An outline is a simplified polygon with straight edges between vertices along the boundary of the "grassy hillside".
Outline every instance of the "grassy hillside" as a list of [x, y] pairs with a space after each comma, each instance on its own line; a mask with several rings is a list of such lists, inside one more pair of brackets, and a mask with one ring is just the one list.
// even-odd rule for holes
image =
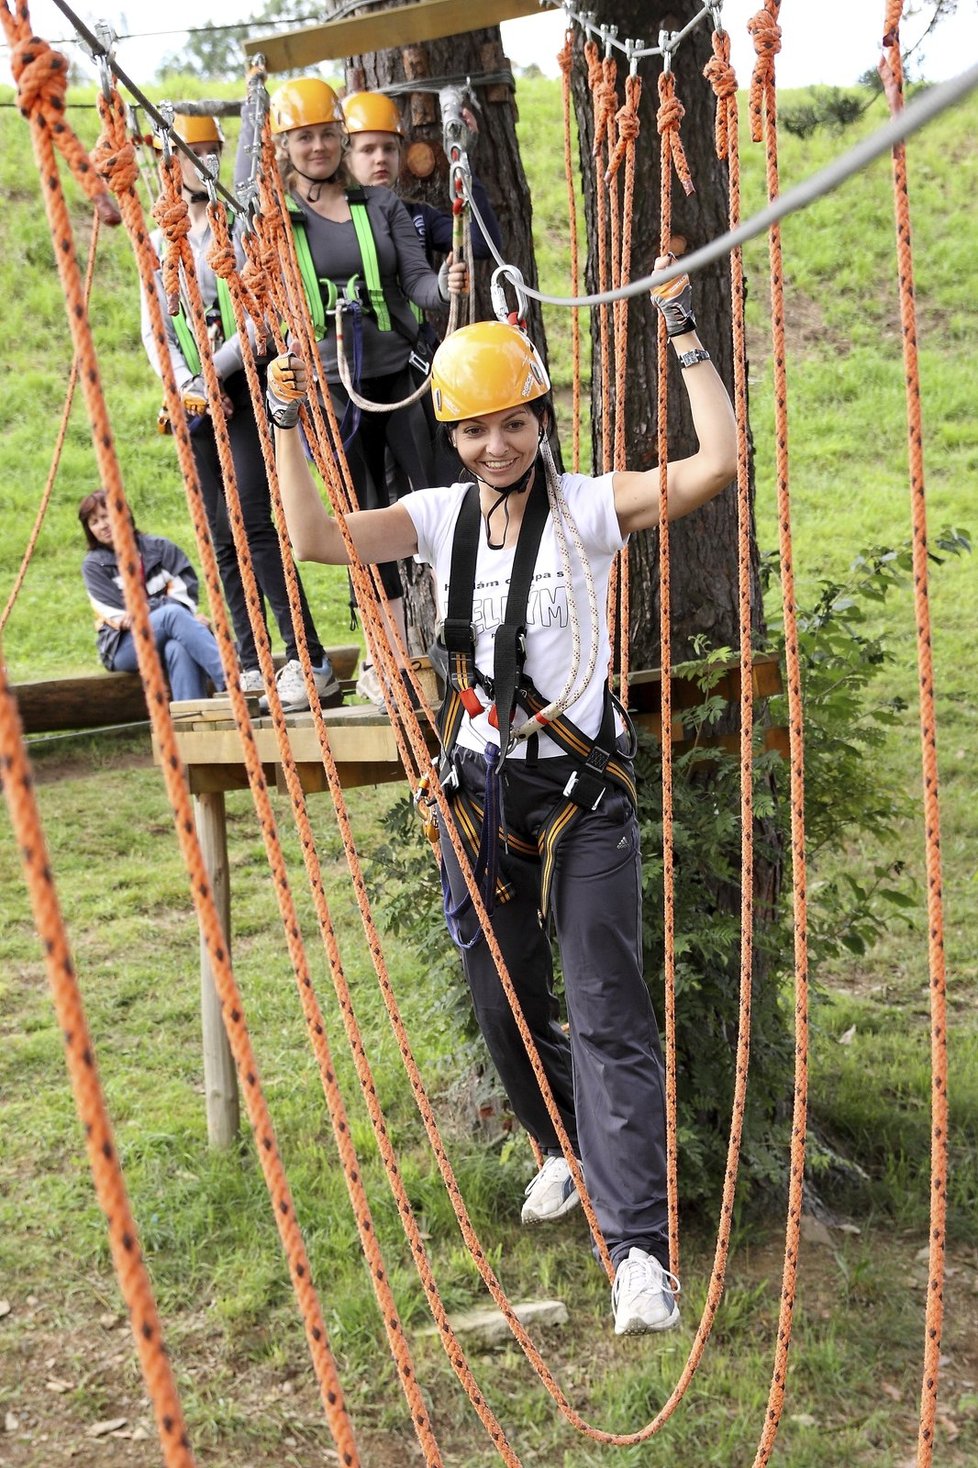
[[[332, 1459], [263, 1185], [252, 1155], [207, 1150], [200, 1087], [197, 940], [162, 786], [142, 744], [115, 746], [34, 749], [43, 816], [133, 1203], [200, 1463], [208, 1468], [298, 1468]], [[862, 1161], [871, 1181], [849, 1228], [806, 1238], [786, 1415], [775, 1457], [786, 1468], [902, 1468], [912, 1460], [926, 1281], [928, 1043], [926, 937], [922, 900], [911, 929], [895, 927], [874, 950], [832, 970], [813, 1022], [812, 1112], [822, 1131]], [[94, 1203], [14, 843], [0, 821], [0, 1295], [12, 1308], [0, 1312], [0, 1459], [14, 1468], [48, 1468], [67, 1454], [110, 1467], [159, 1463], [159, 1449], [121, 1318], [101, 1218]], [[804, 607], [868, 545], [902, 543], [910, 526], [889, 170], [885, 160], [784, 225], [790, 346], [792, 488], [800, 601]], [[264, 856], [247, 793], [228, 796], [235, 966], [341, 1373], [368, 1468], [400, 1468], [417, 1457], [372, 1300], [297, 1006]], [[977, 576], [967, 556], [934, 568], [933, 611], [940, 736], [952, 1047], [951, 1243], [938, 1456], [941, 1468], [963, 1468], [978, 1456], [974, 1301], [978, 1285], [978, 1048], [975, 1044], [976, 910], [973, 798]], [[499, 1144], [465, 1126], [449, 1139], [466, 1202], [513, 1299], [557, 1295], [569, 1304], [570, 1326], [534, 1335], [574, 1405], [599, 1426], [629, 1431], [658, 1410], [680, 1373], [703, 1301], [713, 1244], [709, 1221], [685, 1233], [683, 1329], [661, 1342], [613, 1340], [604, 1285], [579, 1226], [530, 1235], [517, 1224], [522, 1189], [533, 1168], [523, 1139]], [[522, 1460], [569, 1468], [748, 1464], [762, 1423], [780, 1298], [781, 1215], [738, 1214], [724, 1304], [701, 1372], [686, 1403], [653, 1446], [618, 1450], [574, 1436], [511, 1347], [475, 1352], [475, 1371]], [[970, 356], [978, 322], [978, 273], [969, 226], [978, 174], [976, 98], [910, 143], [931, 524], [978, 529], [978, 433]], [[0, 279], [6, 324], [0, 422], [0, 605], [18, 564], [47, 468], [71, 352], [23, 120], [0, 108]], [[363, 947], [330, 803], [322, 796], [309, 803], [348, 976], [441, 1290], [452, 1309], [484, 1303], [418, 1129]], [[123, 236], [104, 235], [93, 308], [126, 483], [142, 523], [191, 543], [171, 445], [154, 431], [159, 392], [139, 344], [134, 271]], [[14, 680], [93, 667], [75, 504], [93, 483], [94, 459], [78, 406], [50, 516], [2, 649]], [[435, 1343], [353, 1079], [307, 896], [296, 880], [300, 915], [391, 1277], [450, 1468], [497, 1464]], [[437, 957], [385, 937], [390, 969], [442, 1119], [457, 1117], [464, 1075], [456, 1037], [438, 1004]], [[546, 289], [565, 288], [564, 186], [554, 159], [560, 133], [557, 84], [520, 83], [521, 134]], [[898, 715], [881, 764], [911, 794], [920, 786], [910, 585], [865, 626], [890, 637], [897, 660], [880, 672]], [[752, 413], [760, 542], [776, 544], [765, 246], [748, 249]], [[858, 882], [879, 862], [922, 870], [920, 821], [908, 821], [891, 839], [853, 841], [842, 867]], [[883, 118], [878, 102], [850, 135], [782, 140], [783, 187], [810, 173]], [[324, 632], [345, 640], [345, 580], [325, 567], [305, 577]], [[388, 791], [352, 795], [357, 838], [375, 850]], [[745, 211], [763, 202], [763, 158], [744, 139]], [[291, 875], [302, 868], [287, 801], [274, 795]], [[91, 1426], [119, 1416], [136, 1438], [85, 1438]], [[71, 118], [91, 141], [95, 114], [80, 109]], [[567, 324], [550, 313], [550, 338], [561, 351]], [[74, 216], [83, 235], [89, 209], [74, 194]], [[835, 872], [815, 872], [812, 902]]]

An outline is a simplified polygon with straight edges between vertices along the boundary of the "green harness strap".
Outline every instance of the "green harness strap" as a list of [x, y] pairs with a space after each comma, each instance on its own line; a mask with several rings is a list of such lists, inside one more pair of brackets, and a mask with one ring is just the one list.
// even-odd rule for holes
[[[195, 377], [201, 375], [202, 365], [198, 347], [182, 305], [176, 315], [171, 318], [181, 352], [187, 364]], [[229, 287], [223, 278], [217, 276], [217, 299], [220, 312], [224, 341], [228, 340], [236, 334], [237, 329]], [[227, 214], [229, 226], [234, 225], [230, 209]]]
[[[199, 351], [187, 318], [181, 305], [176, 315], [171, 319], [181, 352], [187, 364], [195, 377], [201, 374], [202, 366]], [[237, 330], [229, 287], [223, 278], [217, 277], [217, 293], [223, 332], [225, 341], [234, 336]]]
[[[339, 292], [334, 281], [317, 275], [308, 241], [303, 210], [290, 196], [287, 201], [292, 224], [300, 272], [316, 338], [321, 341], [327, 330], [327, 314], [335, 309]], [[362, 189], [346, 193], [360, 249], [364, 280], [379, 331], [391, 331], [392, 325], [381, 282], [376, 247]], [[354, 287], [356, 276], [347, 283], [348, 292]]]
[[379, 331], [391, 331], [391, 321], [381, 281], [376, 246], [369, 219], [365, 192], [361, 189], [347, 190], [347, 198], [360, 248], [364, 277], [371, 305], [377, 320]]

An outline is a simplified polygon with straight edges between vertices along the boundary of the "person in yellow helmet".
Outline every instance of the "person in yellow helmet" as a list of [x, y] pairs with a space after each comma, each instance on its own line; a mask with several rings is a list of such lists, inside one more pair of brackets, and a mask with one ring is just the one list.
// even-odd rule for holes
[[[434, 569], [451, 680], [440, 717], [443, 785], [455, 809], [471, 868], [616, 1270], [611, 1299], [616, 1334], [666, 1330], [679, 1320], [678, 1281], [669, 1273], [663, 1070], [655, 1019], [642, 971], [641, 864], [629, 722], [606, 688], [611, 650], [606, 606], [611, 565], [632, 534], [659, 523], [659, 468], [591, 476], [556, 472], [548, 437], [553, 427], [549, 376], [533, 345], [518, 326], [485, 321], [458, 330], [438, 348], [431, 373], [434, 408], [463, 464], [464, 482], [407, 495], [392, 507], [345, 517], [358, 557], [416, 556]], [[521, 1215], [528, 1225], [558, 1220], [579, 1205], [574, 1179], [477, 921], [453, 846], [442, 833], [442, 855], [447, 886], [446, 919], [460, 951], [479, 1024], [516, 1115], [546, 1157], [527, 1187]], [[678, 358], [698, 443], [697, 452], [666, 466], [669, 518], [694, 512], [728, 485], [736, 472], [736, 425], [729, 397], [696, 332], [689, 279], [681, 275], [653, 294]], [[343, 538], [312, 485], [296, 435], [283, 427], [275, 435], [285, 514], [298, 557], [334, 564], [347, 560]], [[557, 1023], [547, 919], [553, 920], [561, 955], [569, 1034]], [[303, 368], [293, 360], [270, 371], [270, 384], [288, 397], [303, 390]]]
[[[190, 418], [193, 453], [224, 591], [235, 633], [243, 690], [262, 694], [263, 708], [268, 707], [236, 551], [226, 509], [223, 479], [211, 413], [223, 414], [231, 442], [237, 488], [254, 572], [262, 598], [270, 605], [284, 645], [286, 661], [277, 676], [278, 691], [286, 713], [307, 709], [309, 701], [297, 648], [279, 540], [272, 518], [271, 501], [256, 419], [243, 366], [242, 351], [226, 285], [215, 276], [207, 258], [212, 243], [206, 182], [191, 160], [176, 148], [190, 220], [189, 242], [202, 295], [221, 392], [220, 404], [208, 404], [200, 356], [185, 305], [174, 318], [167, 311], [161, 275], [157, 276], [170, 360]], [[210, 115], [176, 114], [173, 124], [175, 133], [197, 159], [220, 162], [224, 139], [218, 119]], [[319, 698], [337, 702], [341, 692], [314, 623], [300, 580], [299, 591], [305, 633]], [[150, 363], [160, 374], [155, 336], [145, 298], [142, 302], [142, 337]], [[166, 250], [161, 231], [151, 237], [159, 256]], [[243, 251], [236, 240], [240, 266], [244, 263]]]
[[[403, 193], [399, 188], [404, 135], [399, 111], [395, 102], [383, 93], [362, 91], [343, 97], [341, 104], [349, 140], [347, 163], [356, 180], [363, 185], [382, 185]], [[451, 210], [416, 200], [404, 199], [428, 259], [447, 255], [452, 251], [453, 219]], [[502, 251], [502, 235], [497, 217], [483, 185], [473, 176], [472, 187], [475, 204], [496, 249]], [[477, 221], [473, 218], [471, 235], [473, 259], [491, 259], [492, 252]], [[475, 116], [471, 108], [463, 108], [462, 115], [470, 132], [474, 137], [479, 132]]]
[[[409, 365], [421, 330], [412, 305], [424, 311], [447, 304], [450, 294], [467, 288], [465, 264], [448, 261], [439, 273], [431, 270], [403, 204], [387, 187], [359, 187], [349, 172], [346, 159], [347, 139], [341, 106], [333, 89], [320, 78], [306, 77], [283, 83], [269, 98], [270, 120], [310, 309], [319, 338], [320, 380], [327, 382], [341, 430], [357, 499], [362, 509], [389, 503], [385, 461], [388, 452], [411, 488], [422, 488], [433, 480], [431, 443], [423, 411], [417, 402], [385, 411], [362, 411], [353, 403], [341, 379], [333, 308], [338, 294], [355, 296], [354, 309], [344, 313], [345, 360], [358, 395], [371, 403], [398, 405], [416, 390]], [[395, 559], [385, 558], [380, 570], [390, 616], [406, 644], [402, 583]], [[240, 177], [256, 121], [250, 98], [243, 111], [238, 170]], [[369, 695], [382, 700], [380, 685], [371, 685]]]

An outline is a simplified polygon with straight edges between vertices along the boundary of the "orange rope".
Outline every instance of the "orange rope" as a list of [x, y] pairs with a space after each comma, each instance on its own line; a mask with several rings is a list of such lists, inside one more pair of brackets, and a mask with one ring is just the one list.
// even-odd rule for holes
[[[615, 108], [614, 94], [609, 98], [606, 78], [598, 47], [594, 41], [588, 41], [584, 48], [588, 69], [588, 85], [592, 96], [594, 121], [593, 157], [598, 158], [607, 140], [606, 118]], [[600, 357], [602, 472], [611, 470], [612, 442], [611, 420], [610, 327], [608, 305], [603, 304], [598, 307], [598, 325]], [[597, 290], [604, 293], [608, 288], [609, 277], [608, 254], [608, 211], [605, 196], [598, 190], [595, 198], [597, 234]]]
[[[431, 1429], [430, 1418], [420, 1392], [374, 1230], [343, 1103], [336, 1081], [323, 1019], [314, 994], [282, 852], [260, 760], [252, 738], [244, 741], [245, 761], [305, 1018], [319, 1066], [336, 1142], [360, 1236], [392, 1350], [427, 1463], [441, 1464], [441, 1457]], [[235, 277], [236, 263], [223, 208], [215, 205], [208, 214], [215, 241], [209, 259], [215, 274], [230, 279], [233, 305], [245, 351], [245, 308], [256, 308]], [[223, 468], [229, 519], [236, 533], [246, 598], [252, 608], [260, 605], [241, 515], [228, 444]], [[273, 674], [268, 696], [286, 779], [305, 816], [303, 798], [278, 692]], [[202, 364], [206, 380], [213, 366], [196, 272], [192, 264], [185, 281], [195, 338], [205, 343]], [[171, 168], [166, 171], [160, 212], [178, 245], [186, 241], [180, 203], [186, 216], [186, 202], [173, 196]], [[246, 702], [238, 687], [231, 690], [239, 727], [250, 730]], [[253, 394], [260, 399], [260, 389], [251, 348], [245, 352], [245, 367]], [[292, 566], [293, 616], [301, 633], [297, 584]], [[258, 420], [264, 431], [268, 459], [274, 459], [263, 413]], [[214, 422], [218, 447], [227, 434], [223, 420]], [[120, 112], [113, 111], [107, 121], [114, 126], [118, 145]], [[299, 650], [308, 668], [308, 649], [301, 637]], [[312, 840], [306, 819], [303, 840], [307, 846]], [[144, 282], [144, 290], [156, 293], [152, 278]]]
[[[626, 285], [631, 281], [632, 233], [637, 138], [640, 131], [639, 109], [643, 85], [637, 74], [630, 74], [625, 81], [625, 102], [616, 115], [618, 140], [610, 157], [606, 174], [614, 176], [624, 162], [623, 219], [620, 247], [619, 285]], [[625, 408], [627, 397], [629, 300], [622, 298], [615, 303], [614, 316], [616, 395], [617, 413], [615, 427], [614, 466], [617, 471], [625, 468]], [[617, 559], [618, 578], [617, 597], [609, 587], [609, 604], [613, 611], [617, 602], [621, 630], [618, 636], [619, 664], [619, 697], [627, 708], [631, 646], [630, 619], [630, 561], [627, 549]], [[615, 627], [610, 627], [611, 643], [615, 645]]]
[[[0, 618], [0, 634], [2, 634], [20, 592], [42, 528], [59, 468], [73, 403], [78, 374], [78, 357], [73, 355], [64, 405], [57, 433], [50, 467], [34, 523], [7, 601]], [[90, 299], [93, 280], [100, 221], [99, 213], [95, 211], [93, 215], [88, 259], [82, 294], [87, 305]]]
[[[929, 601], [926, 502], [922, 441], [922, 424], [906, 146], [902, 142], [893, 148], [893, 179], [907, 413], [908, 451], [912, 521], [912, 553], [917, 644], [927, 891], [929, 980], [931, 1021], [931, 1165], [929, 1259], [924, 1352], [917, 1448], [918, 1468], [929, 1468], [933, 1455], [942, 1335], [946, 1229], [948, 1141], [946, 989], [935, 698]], [[887, 0], [880, 72], [891, 111], [896, 114], [903, 106], [903, 75], [899, 31], [903, 0]]]
[[[792, 888], [794, 936], [794, 1005], [795, 1049], [792, 1129], [784, 1260], [777, 1340], [765, 1421], [755, 1457], [755, 1468], [769, 1461], [783, 1411], [797, 1282], [803, 1204], [807, 1113], [808, 1002], [807, 881], [804, 823], [804, 725], [790, 510], [784, 284], [780, 225], [775, 223], [769, 231], [769, 248], [779, 542], [789, 733]], [[780, 0], [765, 0], [765, 7], [748, 22], [757, 55], [749, 99], [752, 140], [765, 142], [768, 198], [772, 201], [780, 192], [777, 145], [777, 103], [775, 87], [775, 58], [780, 48], [780, 29], [777, 22]]]
[[[148, 706], [181, 849], [190, 879], [191, 893], [221, 1003], [226, 1032], [244, 1090], [246, 1107], [256, 1138], [258, 1155], [273, 1203], [276, 1222], [288, 1260], [329, 1424], [343, 1464], [355, 1465], [359, 1460], [335, 1365], [262, 1090], [225, 939], [197, 837], [148, 611], [136, 544], [113, 445], [88, 319], [80, 295], [64, 201], [41, 133], [39, 163], [75, 345], [82, 359], [82, 376], [102, 480], [106, 487], [109, 511], [127, 608], [133, 614], [133, 633]], [[189, 496], [214, 612], [217, 635], [225, 670], [235, 670], [236, 664], [226, 613], [214, 589], [218, 583], [212, 546], [202, 531], [202, 508], [181, 399], [172, 371], [153, 275], [157, 265], [134, 186], [139, 174], [131, 142], [126, 138], [122, 103], [114, 91], [109, 100], [98, 98], [104, 133], [95, 152], [100, 167], [110, 176], [128, 216], [127, 227], [136, 247], [177, 448], [186, 482], [197, 491]], [[232, 704], [241, 696], [234, 677], [229, 682]], [[247, 709], [238, 710], [246, 723]]]
[[[668, 341], [664, 320], [659, 312], [657, 323], [657, 448], [659, 472], [660, 695], [663, 870], [664, 1029], [666, 1081], [667, 1188], [671, 1268], [678, 1276], [680, 1267], [678, 1210], [675, 970], [675, 885], [674, 862], [671, 658], [671, 586], [669, 552], [668, 489]], [[660, 136], [660, 253], [668, 253], [671, 241], [671, 165], [682, 153], [682, 145], [673, 139], [684, 110], [675, 95], [673, 73], [661, 73], [658, 84], [660, 102], [656, 123]]]
[[154, 1408], [165, 1463], [171, 1468], [192, 1468], [194, 1461], [177, 1388], [169, 1361], [152, 1287], [144, 1262], [101, 1085], [76, 972], [53, 879], [22, 730], [4, 664], [0, 658], [0, 778], [20, 852], [38, 937], [42, 943], [53, 1003], [64, 1039], [66, 1060], [79, 1120], [83, 1128], [98, 1201], [105, 1216], [111, 1253], [130, 1321], [147, 1389]]
[[[580, 287], [579, 250], [577, 232], [577, 208], [571, 152], [571, 96], [570, 81], [573, 58], [573, 30], [569, 28], [565, 35], [564, 45], [557, 56], [561, 71], [565, 175], [567, 183], [571, 295], [578, 296]], [[581, 361], [580, 310], [576, 306], [571, 308], [572, 421], [572, 465], [575, 473], [580, 472], [581, 450]]]

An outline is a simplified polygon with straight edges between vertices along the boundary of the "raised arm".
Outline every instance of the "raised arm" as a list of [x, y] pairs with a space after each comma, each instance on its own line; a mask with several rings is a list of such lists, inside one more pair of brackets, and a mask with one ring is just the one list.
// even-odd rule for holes
[[[736, 422], [728, 392], [705, 351], [704, 358], [683, 367], [682, 376], [690, 406], [699, 449], [692, 456], [669, 462], [667, 472], [667, 496], [669, 520], [677, 519], [700, 507], [727, 486], [736, 473], [737, 456]], [[614, 476], [615, 506], [623, 535], [656, 525], [659, 515], [659, 467], [646, 472], [622, 471]], [[666, 319], [671, 344], [679, 359], [703, 350], [691, 309], [691, 290], [687, 276], [671, 282], [652, 298]], [[660, 257], [656, 262], [657, 269], [669, 264], [669, 257]]]
[[[287, 528], [297, 559], [343, 565], [350, 561], [338, 523], [332, 518], [312, 476], [296, 424], [299, 401], [305, 396], [306, 371], [295, 356], [277, 357], [269, 369], [269, 402], [275, 424], [276, 465]], [[400, 505], [387, 508], [353, 512], [346, 516], [346, 523], [361, 561], [376, 562], [406, 559], [418, 550], [416, 530], [410, 517]]]

